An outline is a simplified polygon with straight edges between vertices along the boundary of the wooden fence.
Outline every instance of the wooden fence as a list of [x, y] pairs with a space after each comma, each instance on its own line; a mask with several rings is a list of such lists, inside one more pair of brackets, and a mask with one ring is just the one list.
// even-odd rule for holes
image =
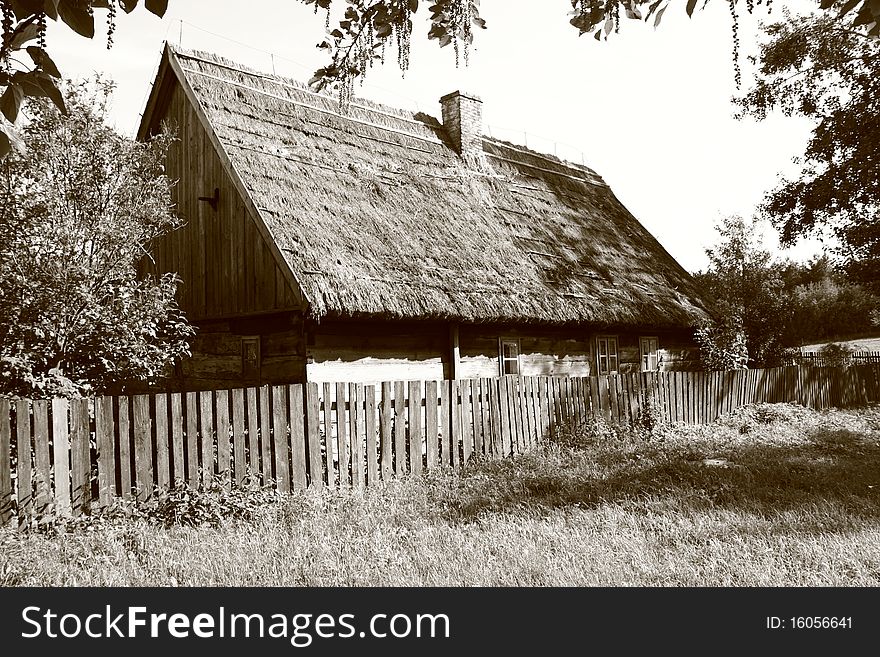
[[112, 502], [115, 497], [142, 499], [179, 481], [198, 487], [215, 480], [223, 486], [273, 484], [282, 492], [308, 487], [362, 487], [389, 477], [441, 467], [459, 467], [475, 455], [498, 458], [527, 451], [563, 427], [599, 419], [613, 423], [631, 423], [648, 414], [663, 422], [707, 423], [742, 405], [758, 402], [797, 402], [816, 409], [863, 404], [880, 400], [880, 365], [865, 365], [846, 368], [798, 367], [720, 372], [669, 372], [583, 378], [555, 377], [511, 377], [449, 381], [400, 381], [369, 385], [354, 383], [280, 385], [242, 389], [65, 400], [0, 399], [0, 525], [17, 518], [20, 526], [52, 514], [77, 515]]
[[841, 364], [841, 361], [849, 365], [858, 364], [863, 364], [880, 363], [880, 351], [870, 351], [854, 352], [837, 358], [829, 357], [822, 352], [816, 351], [807, 351], [797, 354], [793, 359], [792, 365], [829, 366], [836, 366]]

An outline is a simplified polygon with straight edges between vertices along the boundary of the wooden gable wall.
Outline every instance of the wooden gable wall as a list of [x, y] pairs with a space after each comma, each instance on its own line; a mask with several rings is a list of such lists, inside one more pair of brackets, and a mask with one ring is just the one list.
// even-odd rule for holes
[[[173, 194], [179, 216], [186, 222], [183, 227], [155, 241], [152, 249], [156, 272], [177, 272], [184, 281], [178, 292], [178, 301], [191, 321], [300, 309], [297, 297], [277, 264], [272, 252], [224, 167], [213, 144], [179, 82], [171, 75], [166, 75], [149, 131], [155, 132], [165, 120], [176, 133], [177, 139], [169, 149], [166, 175], [178, 181]], [[219, 189], [219, 200], [216, 210], [198, 197], [213, 197], [215, 189]]]

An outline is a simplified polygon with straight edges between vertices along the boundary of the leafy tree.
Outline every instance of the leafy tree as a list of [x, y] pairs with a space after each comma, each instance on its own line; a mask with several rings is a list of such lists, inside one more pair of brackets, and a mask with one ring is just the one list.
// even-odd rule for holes
[[[0, 0], [0, 13], [2, 17], [2, 42], [0, 46], [0, 110], [9, 124], [0, 124], [0, 158], [4, 157], [19, 139], [14, 128], [23, 100], [28, 97], [47, 97], [64, 113], [64, 98], [57, 86], [62, 74], [46, 50], [46, 20], [60, 21], [85, 38], [93, 38], [95, 34], [95, 9], [107, 9], [108, 47], [112, 46], [118, 7], [128, 14], [137, 7], [139, 0]], [[160, 17], [166, 12], [168, 0], [143, 0], [147, 10]]]
[[[419, 9], [419, 0], [344, 0], [345, 8], [342, 18], [333, 30], [329, 30], [331, 7], [343, 5], [343, 0], [299, 0], [305, 4], [327, 11], [328, 36], [317, 45], [328, 52], [331, 62], [315, 72], [312, 83], [317, 89], [336, 88], [343, 103], [351, 98], [354, 82], [362, 78], [376, 61], [384, 61], [386, 46], [390, 43], [396, 45], [399, 65], [405, 73], [409, 65], [413, 17]], [[621, 16], [635, 20], [653, 21], [654, 27], [658, 26], [667, 8], [675, 3], [683, 6], [689, 16], [707, 4], [708, 0], [570, 0], [572, 8], [570, 22], [582, 34], [593, 34], [598, 40], [620, 30]], [[441, 47], [452, 44], [457, 65], [462, 57], [466, 62], [475, 31], [487, 27], [479, 13], [479, 0], [433, 0], [429, 8], [429, 38], [437, 40]], [[867, 34], [880, 37], [880, 0], [848, 0], [840, 9], [840, 16], [854, 25], [867, 25]], [[738, 8], [744, 5], [749, 14], [762, 5], [769, 11], [773, 0], [724, 0], [730, 6], [734, 47], [734, 61], [738, 62]], [[823, 8], [834, 4], [833, 0], [819, 0]], [[739, 83], [739, 69], [737, 64], [736, 75]]]
[[171, 183], [163, 172], [163, 163], [171, 137], [164, 135], [144, 144], [121, 137], [105, 124], [106, 105], [112, 86], [99, 80], [95, 85], [69, 85], [64, 89], [67, 114], [63, 115], [46, 99], [29, 99], [27, 106], [29, 120], [22, 130], [27, 155], [14, 151], [0, 163], [0, 224], [6, 228], [0, 232], [0, 394], [71, 395], [106, 389], [129, 379], [152, 380], [163, 374], [176, 358], [188, 353], [187, 339], [193, 332], [173, 299], [178, 279], [173, 273], [157, 278], [138, 278], [136, 269], [148, 251], [149, 241], [179, 225], [170, 196]]
[[816, 124], [802, 159], [803, 169], [798, 177], [784, 180], [764, 199], [763, 212], [779, 228], [783, 245], [790, 245], [800, 237], [830, 229], [839, 244], [838, 252], [854, 279], [880, 287], [880, 157], [880, 39], [868, 37], [868, 32], [876, 32], [877, 23], [869, 30], [844, 24], [837, 18], [839, 7], [799, 18], [786, 13], [784, 19], [767, 27], [768, 41], [761, 46], [757, 84], [739, 101], [745, 112], [760, 119], [777, 107], [789, 115], [798, 114], [813, 119]]
[[760, 246], [756, 222], [728, 216], [716, 228], [720, 237], [716, 246], [706, 250], [710, 263], [708, 270], [697, 274], [696, 279], [712, 302], [716, 320], [699, 329], [697, 336], [705, 364], [712, 369], [747, 365], [752, 368], [779, 365], [788, 353], [788, 338], [792, 309], [784, 291], [783, 266], [772, 261], [771, 254]]

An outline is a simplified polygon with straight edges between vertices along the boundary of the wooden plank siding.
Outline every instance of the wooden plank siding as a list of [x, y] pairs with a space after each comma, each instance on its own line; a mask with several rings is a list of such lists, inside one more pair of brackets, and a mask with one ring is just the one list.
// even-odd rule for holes
[[[166, 162], [166, 175], [178, 182], [171, 194], [184, 226], [154, 241], [152, 251], [157, 273], [178, 272], [184, 282], [177, 295], [179, 303], [192, 321], [229, 316], [235, 314], [297, 309], [296, 296], [225, 167], [199, 117], [180, 85], [169, 76], [169, 85], [150, 122], [155, 130], [164, 119], [175, 125], [178, 139], [170, 146]], [[215, 188], [220, 192], [216, 210], [198, 197], [213, 197]]]

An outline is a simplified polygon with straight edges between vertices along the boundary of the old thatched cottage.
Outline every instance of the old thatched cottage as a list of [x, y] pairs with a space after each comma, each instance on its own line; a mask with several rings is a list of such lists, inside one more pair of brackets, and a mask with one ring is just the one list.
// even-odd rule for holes
[[456, 92], [441, 98], [442, 120], [357, 100], [342, 114], [335, 100], [287, 79], [250, 70], [212, 55], [166, 49], [138, 133], [143, 139], [168, 122], [179, 136], [169, 156], [167, 173], [178, 180], [175, 199], [186, 226], [155, 243], [153, 257], [159, 271], [178, 271], [184, 280], [178, 299], [199, 330], [192, 357], [180, 366], [175, 384], [189, 388], [300, 381], [468, 378], [512, 373], [581, 375], [681, 367], [692, 345], [692, 326], [705, 315], [691, 278], [635, 219], [594, 171], [482, 135], [480, 99]]

